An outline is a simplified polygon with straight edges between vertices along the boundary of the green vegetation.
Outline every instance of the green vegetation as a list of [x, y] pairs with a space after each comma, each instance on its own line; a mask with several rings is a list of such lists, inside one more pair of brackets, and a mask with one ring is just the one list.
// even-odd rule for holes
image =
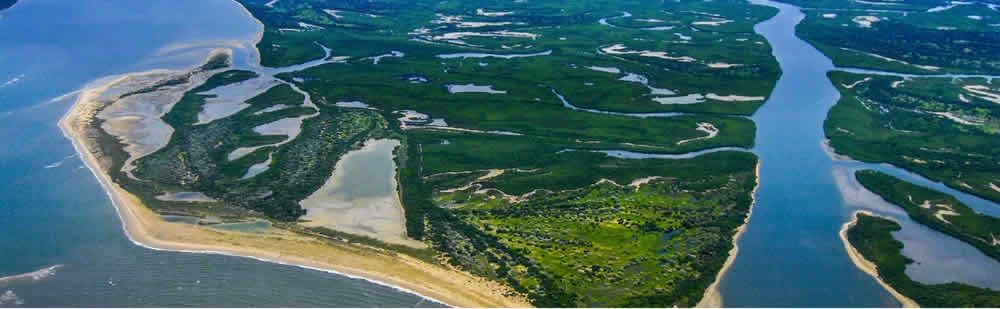
[[[114, 180], [159, 213], [199, 216], [213, 215], [231, 221], [251, 217], [268, 219], [274, 227], [343, 244], [358, 245], [453, 266], [508, 285], [538, 306], [694, 306], [717, 275], [732, 247], [732, 237], [749, 213], [757, 156], [745, 151], [717, 151], [686, 159], [633, 159], [606, 155], [602, 150], [626, 150], [640, 153], [679, 154], [725, 146], [751, 148], [757, 127], [749, 118], [767, 98], [781, 73], [766, 41], [752, 30], [753, 25], [774, 15], [777, 10], [736, 0], [667, 2], [630, 1], [382, 1], [240, 0], [266, 27], [259, 49], [264, 66], [286, 66], [324, 58], [323, 46], [332, 48], [330, 63], [273, 76], [228, 68], [228, 59], [213, 59], [201, 69], [216, 73], [183, 96], [162, 119], [174, 129], [166, 146], [133, 162], [134, 169], [120, 172], [127, 156], [118, 140], [97, 128]], [[324, 185], [341, 155], [374, 138], [395, 138], [402, 143], [395, 151], [401, 203], [405, 209], [407, 236], [428, 244], [430, 249], [416, 249], [326, 228], [298, 225], [304, 211], [298, 203]], [[258, 88], [263, 92], [244, 101], [207, 105], [230, 87]], [[215, 202], [164, 201], [155, 197], [168, 192], [201, 192]], [[164, 90], [191, 80], [191, 74], [135, 90], [129, 96]], [[268, 125], [301, 118], [300, 133], [267, 134]], [[491, 57], [440, 56], [455, 53], [493, 53]], [[678, 112], [654, 117], [620, 114]], [[469, 85], [473, 92], [453, 91], [455, 85]], [[228, 113], [217, 111], [243, 103]]]
[[1000, 71], [1000, 61], [995, 56], [1000, 50], [996, 43], [1000, 36], [1000, 30], [995, 25], [1000, 23], [1000, 12], [983, 2], [973, 2], [951, 6], [949, 0], [866, 1], [834, 0], [813, 1], [781, 0], [811, 9], [806, 11], [806, 19], [796, 27], [796, 34], [818, 48], [838, 66], [922, 74], [954, 72], [996, 74]]
[[1000, 219], [978, 213], [952, 196], [935, 190], [913, 184], [880, 172], [868, 170], [858, 171], [855, 175], [859, 182], [869, 190], [879, 195], [888, 201], [905, 209], [910, 217], [918, 222], [963, 241], [977, 248], [994, 259], [1000, 260]]
[[[215, 211], [212, 207], [233, 208], [259, 212], [277, 220], [294, 221], [304, 212], [297, 203], [319, 188], [332, 171], [334, 164], [339, 156], [368, 139], [385, 134], [388, 123], [378, 114], [372, 111], [324, 106], [319, 107], [319, 114], [315, 108], [301, 106], [305, 97], [287, 85], [278, 85], [247, 101], [248, 107], [231, 116], [202, 124], [195, 124], [206, 100], [210, 95], [199, 94], [211, 89], [257, 77], [256, 73], [245, 71], [229, 71], [215, 74], [202, 85], [186, 93], [178, 103], [162, 118], [175, 129], [168, 146], [137, 161], [133, 176], [146, 181], [138, 181], [121, 174], [115, 180], [125, 182], [126, 188], [144, 198], [144, 202], [156, 209], [169, 212], [191, 212], [182, 207], [192, 203], [168, 202], [150, 198], [163, 192], [177, 192], [188, 191], [201, 192], [219, 201], [205, 210], [192, 212], [194, 215]], [[282, 119], [311, 115], [303, 121], [302, 130], [298, 137], [279, 147], [272, 146], [287, 139], [285, 135], [262, 135], [252, 128]], [[271, 163], [267, 171], [248, 179], [242, 177], [252, 165], [264, 162], [270, 158]], [[229, 160], [229, 153], [243, 147], [261, 147], [240, 158]], [[271, 111], [265, 110], [280, 104], [288, 107]]]
[[899, 292], [911, 298], [923, 307], [995, 307], [1000, 305], [1000, 292], [959, 283], [935, 284], [931, 285], [920, 283], [909, 278], [905, 273], [906, 265], [914, 262], [901, 254], [903, 243], [893, 238], [892, 232], [902, 229], [897, 223], [890, 220], [858, 213], [857, 224], [847, 231], [847, 237], [850, 243], [868, 260], [875, 264], [880, 278]]
[[904, 79], [900, 77], [832, 72], [828, 75], [841, 92], [841, 99], [830, 111], [824, 125], [826, 135], [837, 152], [865, 162], [886, 162], [918, 173], [930, 179], [943, 182], [950, 187], [977, 195], [995, 201], [1000, 201], [1000, 166], [995, 162], [1000, 162], [1000, 104], [990, 101], [989, 93], [1000, 93], [1000, 88], [982, 79], [920, 78]]
[[[750, 203], [750, 191], [756, 182], [753, 170], [757, 157], [747, 152], [719, 152], [681, 160], [643, 159], [621, 159], [589, 151], [558, 151], [565, 146], [539, 138], [426, 131], [410, 132], [400, 176], [411, 237], [425, 239], [452, 264], [485, 277], [506, 282], [541, 306], [694, 306], [726, 258], [735, 228], [744, 222]], [[631, 181], [656, 176], [642, 186], [627, 186]], [[504, 170], [502, 174], [489, 177], [486, 169]]]
[[[329, 87], [345, 91], [347, 87], [331, 86], [355, 79], [366, 88], [389, 87], [403, 94], [420, 93], [424, 101], [445, 97], [444, 84], [487, 84], [509, 92], [505, 95], [459, 94], [450, 97], [485, 98], [522, 111], [528, 106], [562, 106], [548, 88], [559, 90], [577, 106], [622, 112], [685, 112], [739, 114], [752, 114], [764, 101], [731, 102], [708, 99], [696, 104], [660, 104], [652, 99], [671, 95], [654, 93], [641, 83], [618, 80], [628, 73], [640, 74], [648, 79], [650, 86], [671, 90], [679, 95], [713, 94], [768, 97], [780, 72], [763, 37], [753, 33], [752, 25], [774, 15], [776, 9], [751, 5], [743, 1], [655, 3], [646, 1], [585, 1], [570, 3], [551, 1], [526, 1], [522, 3], [479, 1], [444, 2], [432, 1], [395, 1], [365, 2], [279, 1], [270, 7], [264, 5], [267, 1], [240, 1], [267, 26], [260, 48], [264, 66], [284, 66], [321, 58], [324, 54], [317, 43], [331, 47], [335, 56], [350, 56], [346, 65], [328, 65], [299, 76], [316, 78]], [[481, 52], [503, 54], [544, 52], [551, 51], [550, 55], [516, 59], [472, 58], [439, 59], [435, 55], [464, 52]], [[667, 58], [645, 56], [603, 54], [599, 49], [621, 43], [630, 51], [662, 51]], [[401, 58], [384, 58], [375, 66], [370, 56], [385, 54], [397, 50], [406, 54]], [[422, 75], [430, 82], [411, 84], [401, 76]], [[610, 73], [591, 70], [587, 66], [617, 67], [621, 73]], [[502, 16], [477, 15], [479, 8], [486, 13], [513, 12]], [[398, 93], [369, 90], [352, 95]], [[642, 30], [649, 27], [672, 26], [670, 30]], [[635, 12], [635, 17], [618, 18], [624, 11]], [[334, 75], [311, 76], [321, 72]], [[409, 104], [393, 103], [401, 108]]]

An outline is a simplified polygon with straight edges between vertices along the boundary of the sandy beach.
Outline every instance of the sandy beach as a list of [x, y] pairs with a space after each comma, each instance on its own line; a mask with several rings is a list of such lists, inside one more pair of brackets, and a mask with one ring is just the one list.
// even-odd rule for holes
[[80, 99], [59, 122], [60, 127], [88, 168], [106, 191], [120, 218], [126, 235], [136, 244], [150, 249], [238, 256], [330, 272], [366, 280], [423, 296], [428, 299], [458, 307], [531, 307], [525, 299], [505, 295], [513, 295], [508, 287], [449, 267], [430, 264], [411, 257], [373, 248], [337, 243], [289, 232], [261, 235], [219, 230], [187, 224], [166, 222], [146, 206], [135, 196], [114, 183], [99, 162], [109, 160], [99, 157], [101, 152], [85, 133], [95, 114], [94, 108]]
[[851, 245], [847, 238], [847, 231], [854, 226], [855, 226], [858, 220], [858, 214], [863, 214], [871, 216], [878, 216], [868, 211], [862, 210], [857, 210], [852, 215], [852, 220], [843, 225], [839, 233], [841, 239], [850, 258], [859, 269], [870, 275], [902, 304], [904, 308], [919, 308], [920, 306], [913, 300], [901, 294], [886, 283], [878, 276], [877, 267], [873, 262], [869, 261], [855, 248]]
[[760, 162], [758, 161], [755, 170], [757, 184], [751, 193], [752, 201], [743, 225], [738, 227], [733, 237], [733, 247], [730, 251], [727, 259], [724, 265], [717, 275], [715, 280], [705, 291], [702, 298], [696, 306], [698, 308], [718, 308], [723, 306], [721, 294], [717, 287], [722, 278], [732, 265], [738, 252], [738, 241], [744, 232], [752, 214], [756, 201], [756, 193], [760, 186], [761, 181], [760, 176]]

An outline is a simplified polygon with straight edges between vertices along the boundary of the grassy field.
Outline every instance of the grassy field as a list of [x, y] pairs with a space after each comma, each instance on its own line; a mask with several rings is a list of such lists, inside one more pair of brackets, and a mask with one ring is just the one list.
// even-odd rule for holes
[[850, 243], [868, 260], [875, 264], [880, 278], [899, 292], [911, 298], [923, 307], [995, 307], [1000, 305], [1000, 292], [959, 283], [935, 284], [931, 285], [918, 282], [911, 279], [905, 273], [905, 266], [914, 262], [901, 254], [903, 243], [893, 238], [892, 232], [902, 229], [897, 223], [890, 220], [858, 213], [858, 220], [855, 226], [848, 230], [847, 237]]
[[[756, 183], [753, 168], [757, 161], [754, 155], [744, 152], [719, 152], [681, 160], [643, 159], [620, 159], [600, 153], [581, 151], [557, 152], [561, 145], [529, 140], [476, 135], [427, 132], [409, 136], [408, 162], [420, 160], [422, 171], [407, 169], [403, 171], [404, 197], [409, 205], [427, 205], [420, 217], [407, 208], [408, 222], [424, 222], [421, 236], [453, 264], [479, 275], [507, 282], [515, 289], [529, 295], [538, 306], [694, 306], [725, 260], [735, 228], [744, 222], [750, 203], [750, 192]], [[494, 145], [506, 151], [487, 151], [478, 145]], [[652, 177], [647, 184], [628, 186], [632, 181]]]
[[995, 201], [1000, 201], [1000, 166], [996, 163], [1000, 158], [1000, 137], [997, 137], [1000, 112], [1000, 106], [982, 93], [996, 93], [998, 88], [982, 79], [922, 78], [905, 79], [898, 77], [832, 72], [828, 75], [841, 92], [842, 98], [830, 111], [824, 125], [825, 132], [836, 152], [865, 162], [887, 162], [944, 183], [951, 187]]

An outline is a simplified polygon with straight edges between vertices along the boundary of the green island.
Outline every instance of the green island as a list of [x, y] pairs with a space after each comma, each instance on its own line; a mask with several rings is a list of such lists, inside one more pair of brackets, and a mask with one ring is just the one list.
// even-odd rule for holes
[[1000, 50], [995, 43], [1000, 37], [997, 25], [1000, 21], [999, 3], [995, 1], [972, 1], [968, 2], [933, 0], [881, 1], [835, 0], [810, 1], [798, 0], [781, 0], [788, 3], [803, 7], [807, 17], [796, 28], [796, 34], [830, 57], [836, 66], [920, 74], [963, 73], [996, 74], [1000, 71], [1000, 61], [995, 56]]
[[914, 262], [900, 253], [904, 244], [893, 238], [892, 232], [902, 229], [899, 224], [889, 219], [859, 213], [854, 226], [847, 230], [847, 238], [852, 246], [857, 249], [864, 258], [877, 266], [877, 273], [880, 278], [899, 292], [911, 298], [923, 307], [994, 307], [1000, 304], [1000, 292], [959, 283], [933, 284], [924, 284], [910, 279], [905, 272], [906, 265]]
[[985, 254], [1000, 261], [1000, 219], [978, 213], [952, 196], [935, 190], [910, 183], [890, 175], [881, 172], [870, 170], [856, 171], [855, 177], [864, 187], [880, 196], [891, 203], [903, 208], [911, 218], [918, 222], [969, 244], [977, 248]]
[[[735, 1], [650, 2], [646, 1], [370, 1], [239, 0], [265, 26], [258, 48], [264, 68], [233, 66], [230, 54], [215, 52], [204, 65], [186, 72], [150, 73], [125, 78], [74, 112], [84, 146], [114, 182], [166, 221], [194, 225], [216, 233], [237, 231], [264, 239], [319, 241], [360, 256], [408, 256], [442, 269], [454, 269], [510, 288], [501, 296], [524, 298], [529, 305], [549, 307], [688, 307], [697, 305], [726, 262], [737, 231], [749, 216], [756, 179], [757, 156], [745, 150], [754, 145], [756, 126], [749, 118], [770, 94], [781, 73], [767, 43], [752, 26], [776, 14], [776, 9]], [[225, 247], [250, 248], [254, 241], [226, 237]], [[344, 162], [365, 162], [360, 170]]]
[[908, 78], [892, 76], [859, 74], [835, 71], [827, 74], [841, 93], [841, 99], [830, 111], [824, 125], [824, 131], [835, 151], [864, 162], [884, 162], [916, 172], [930, 179], [943, 182], [950, 187], [995, 201], [1000, 201], [1000, 167], [996, 163], [1000, 158], [1000, 106], [998, 96], [1000, 88], [983, 78]]

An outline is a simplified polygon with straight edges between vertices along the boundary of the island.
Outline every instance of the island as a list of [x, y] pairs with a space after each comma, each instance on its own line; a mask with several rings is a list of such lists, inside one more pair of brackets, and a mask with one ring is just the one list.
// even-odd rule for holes
[[889, 163], [918, 173], [930, 179], [942, 182], [950, 187], [995, 201], [1000, 201], [1000, 167], [996, 163], [1000, 158], [1000, 137], [1000, 88], [985, 78], [907, 77], [872, 74], [860, 74], [835, 71], [828, 74], [841, 93], [841, 98], [829, 113], [823, 128], [834, 151], [860, 161]]
[[1000, 292], [959, 283], [935, 284], [924, 284], [910, 279], [905, 272], [905, 267], [913, 261], [901, 254], [903, 243], [893, 238], [892, 232], [900, 230], [899, 224], [889, 219], [865, 213], [857, 213], [855, 219], [845, 226], [846, 233], [842, 233], [849, 251], [855, 251], [861, 255], [862, 264], [871, 264], [875, 269], [878, 278], [887, 283], [894, 294], [902, 293], [905, 307], [995, 307], [1000, 301]]
[[777, 10], [740, 1], [688, 2], [515, 1], [503, 3], [483, 1], [395, 1], [330, 3], [306, 0], [238, 1], [262, 24], [258, 63], [236, 63], [231, 49], [215, 49], [200, 66], [186, 70], [159, 70], [130, 74], [84, 90], [60, 125], [109, 194], [132, 241], [156, 249], [224, 253], [326, 270], [390, 285], [448, 305], [480, 307], [661, 307], [719, 303], [714, 284], [736, 255], [735, 242], [751, 214], [759, 164], [752, 152], [756, 126], [748, 116], [765, 102], [781, 73], [766, 41], [752, 26], [774, 15]]

